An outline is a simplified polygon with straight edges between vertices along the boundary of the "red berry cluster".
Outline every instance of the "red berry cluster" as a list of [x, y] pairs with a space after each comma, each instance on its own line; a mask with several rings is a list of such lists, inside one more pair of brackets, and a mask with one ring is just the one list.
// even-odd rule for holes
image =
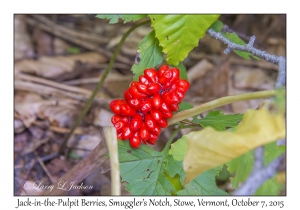
[[141, 143], [154, 145], [162, 129], [168, 126], [166, 119], [172, 117], [172, 112], [178, 110], [178, 105], [182, 100], [190, 85], [188, 81], [180, 79], [180, 73], [178, 68], [170, 68], [166, 65], [162, 65], [157, 72], [154, 68], [144, 69], [144, 75], [139, 76], [139, 82], [133, 81], [128, 89], [124, 93], [125, 100], [118, 99], [114, 100], [110, 103], [110, 108], [116, 114], [112, 117], [111, 121], [114, 125], [117, 131], [117, 138], [124, 140], [129, 139], [130, 145], [134, 148], [138, 148]]

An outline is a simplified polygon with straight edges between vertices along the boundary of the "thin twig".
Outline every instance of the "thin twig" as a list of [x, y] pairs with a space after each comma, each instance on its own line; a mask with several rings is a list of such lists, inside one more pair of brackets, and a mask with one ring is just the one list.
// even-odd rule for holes
[[207, 32], [210, 36], [216, 39], [221, 41], [228, 46], [224, 51], [225, 55], [229, 53], [233, 50], [237, 50], [251, 53], [251, 54], [263, 59], [264, 59], [269, 62], [273, 63], [279, 66], [278, 71], [279, 71], [277, 80], [276, 84], [276, 88], [285, 84], [286, 76], [286, 58], [283, 56], [278, 56], [272, 55], [264, 51], [257, 49], [253, 46], [255, 40], [255, 36], [251, 37], [249, 42], [247, 45], [243, 45], [237, 44], [232, 42], [221, 34], [220, 32], [216, 32], [212, 29], [208, 29]]
[[44, 163], [42, 159], [38, 156], [37, 152], [35, 151], [34, 153], [37, 159], [41, 166], [44, 170], [47, 175], [51, 181], [52, 184], [53, 182], [54, 184], [55, 180]]
[[116, 131], [115, 127], [111, 126], [107, 126], [109, 127], [104, 127], [103, 131], [106, 142], [108, 148], [110, 161], [111, 169], [111, 195], [117, 195], [115, 196], [121, 195], [121, 187], [120, 182], [121, 184], [120, 177], [119, 160], [118, 151], [118, 147], [117, 140]]

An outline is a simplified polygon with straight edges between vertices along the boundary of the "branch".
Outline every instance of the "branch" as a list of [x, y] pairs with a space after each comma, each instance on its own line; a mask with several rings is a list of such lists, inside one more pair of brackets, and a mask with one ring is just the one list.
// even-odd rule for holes
[[275, 64], [279, 66], [278, 71], [278, 75], [275, 87], [280, 87], [286, 84], [286, 58], [283, 56], [278, 56], [272, 55], [264, 51], [257, 49], [253, 46], [255, 40], [255, 36], [251, 37], [248, 44], [246, 45], [242, 45], [234, 43], [228, 39], [219, 32], [215, 32], [214, 30], [208, 28], [207, 32], [210, 36], [218, 40], [219, 40], [228, 46], [224, 51], [225, 55], [229, 53], [233, 50], [237, 50], [251, 53], [251, 54], [267, 61]]
[[275, 174], [281, 163], [284, 159], [284, 155], [281, 156], [274, 160], [268, 165], [264, 167], [259, 164], [256, 163], [258, 162], [262, 162], [261, 151], [257, 152], [256, 150], [255, 159], [255, 164], [254, 169], [248, 178], [241, 187], [232, 194], [233, 195], [253, 195], [262, 184], [268, 179], [272, 178]]

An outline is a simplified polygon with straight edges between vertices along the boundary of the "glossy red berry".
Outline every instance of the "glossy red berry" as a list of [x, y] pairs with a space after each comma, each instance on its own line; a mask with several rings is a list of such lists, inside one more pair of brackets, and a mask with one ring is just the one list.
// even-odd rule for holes
[[114, 113], [119, 115], [120, 113], [121, 115], [121, 106], [126, 103], [122, 100], [117, 99], [112, 101], [111, 100], [110, 107], [111, 109]]
[[141, 142], [140, 138], [138, 136], [134, 135], [130, 138], [130, 141], [129, 141], [132, 148], [138, 148], [140, 146]]
[[140, 129], [141, 126], [143, 122], [142, 121], [142, 116], [139, 114], [138, 114], [134, 116], [130, 123], [130, 126], [131, 130], [136, 131], [139, 129]]
[[146, 141], [148, 140], [150, 133], [148, 129], [147, 128], [144, 123], [143, 123], [139, 131], [139, 135], [141, 140]]
[[149, 83], [148, 79], [143, 75], [139, 76], [139, 82], [142, 84], [148, 85]]
[[158, 80], [157, 71], [155, 69], [151, 68], [150, 69], [146, 69], [144, 72], [144, 76], [147, 78], [150, 83], [156, 83]]
[[157, 72], [154, 68], [149, 68], [144, 71], [144, 74], [139, 76], [139, 81], [135, 81], [131, 82], [130, 86], [124, 93], [125, 100], [118, 99], [114, 100], [110, 104], [110, 108], [115, 114], [111, 119], [111, 121], [114, 125], [117, 131], [117, 138], [123, 140], [129, 140], [130, 144], [132, 148], [138, 148], [141, 143], [146, 144], [155, 144], [162, 129], [168, 126], [167, 120], [173, 116], [173, 112], [178, 110], [178, 105], [182, 100], [190, 85], [186, 80], [180, 79], [180, 72], [178, 68], [170, 68], [166, 65], [162, 65]]
[[147, 98], [143, 103], [142, 108], [141, 106], [141, 111], [145, 114], [149, 112], [152, 108], [152, 102], [151, 98]]
[[151, 116], [154, 121], [158, 122], [162, 120], [163, 118], [162, 119], [162, 114], [160, 110], [154, 109], [150, 112], [151, 114]]
[[145, 115], [145, 124], [148, 130], [150, 130], [150, 131], [154, 129], [156, 126], [155, 122], [152, 118], [150, 114], [146, 114], [148, 115]]
[[132, 117], [136, 115], [136, 110], [129, 106], [129, 105], [125, 103], [121, 105], [121, 114], [126, 116], [130, 116]]
[[157, 93], [153, 95], [152, 102], [152, 107], [156, 109], [160, 109], [160, 108], [162, 105], [163, 101], [160, 95], [160, 94]]
[[135, 98], [133, 99], [131, 99], [127, 101], [128, 105], [129, 105], [136, 110], [140, 110], [143, 104], [143, 101], [141, 99]]
[[122, 120], [122, 116], [120, 115], [114, 115], [111, 119], [112, 124], [113, 124], [117, 123], [121, 118]]
[[157, 93], [159, 93], [160, 89], [161, 89], [161, 85], [160, 85], [157, 83], [152, 83], [148, 85], [148, 90], [149, 94], [153, 95]]
[[129, 126], [127, 126], [123, 128], [122, 133], [122, 138], [124, 139], [128, 139], [133, 135], [133, 131], [131, 130]]

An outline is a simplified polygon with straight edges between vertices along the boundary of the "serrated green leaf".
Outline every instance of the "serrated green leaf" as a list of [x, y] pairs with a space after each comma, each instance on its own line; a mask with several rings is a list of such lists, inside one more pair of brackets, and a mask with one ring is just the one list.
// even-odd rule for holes
[[186, 110], [193, 108], [193, 105], [190, 104], [186, 102], [181, 102], [178, 107], [179, 107], [178, 112]]
[[162, 49], [159, 45], [158, 41], [155, 37], [155, 32], [153, 31], [146, 36], [138, 46], [137, 50], [140, 54], [139, 59], [140, 57], [140, 60], [138, 64], [134, 64], [132, 67], [132, 71], [135, 75], [134, 76], [134, 80], [138, 80], [138, 77], [143, 74], [145, 69], [147, 68], [154, 67], [159, 64], [161, 64], [163, 60], [163, 56]]
[[217, 130], [220, 131], [225, 131], [227, 127], [228, 128], [236, 126], [242, 119], [243, 115], [241, 114], [224, 115], [224, 114], [219, 111], [211, 111], [207, 116], [201, 119], [193, 119], [192, 122], [200, 124], [203, 127], [212, 127]]
[[[228, 39], [234, 43], [242, 45], [246, 45], [246, 43], [240, 38], [239, 37], [236, 33], [232, 32], [233, 33], [225, 32], [227, 33], [222, 32], [223, 24], [221, 21], [218, 20], [212, 24], [211, 27], [215, 32], [219, 32]], [[261, 59], [256, 56], [254, 56], [250, 53], [237, 50], [233, 50], [236, 54], [248, 60], [250, 60], [250, 56], [258, 60]]]
[[186, 58], [188, 54], [192, 49], [198, 45], [198, 41], [204, 36], [208, 28], [218, 19], [219, 15], [149, 15], [152, 23], [152, 27], [155, 29], [156, 37], [158, 38], [160, 46], [164, 47], [163, 48], [163, 52], [167, 54], [167, 63], [171, 65], [178, 66], [178, 64]]
[[106, 19], [110, 20], [109, 24], [114, 24], [118, 22], [120, 18], [124, 20], [124, 24], [125, 23], [132, 21], [136, 21], [145, 17], [147, 17], [147, 15], [145, 14], [130, 14], [124, 15], [118, 14], [102, 15], [98, 14], [100, 15], [96, 15], [96, 17], [102, 19]]
[[216, 167], [216, 168], [208, 170], [197, 177], [189, 183], [183, 187], [186, 188], [177, 192], [177, 195], [181, 196], [188, 195], [192, 196], [193, 195], [228, 195], [228, 193], [220, 189], [216, 186], [215, 177], [222, 168], [220, 167]]
[[[173, 184], [164, 173], [170, 173], [170, 176], [174, 175], [175, 171], [174, 170], [178, 164], [170, 155], [155, 151], [150, 147], [145, 145], [141, 145], [138, 149], [132, 149], [130, 146], [128, 141], [118, 141], [119, 151], [120, 169], [122, 180], [127, 182], [126, 189], [132, 193], [132, 195], [171, 195], [172, 192], [176, 192], [176, 188]], [[169, 167], [175, 167], [171, 169]]]
[[[239, 183], [243, 183], [248, 177], [252, 171], [254, 164], [254, 150], [252, 150], [247, 153], [227, 163], [228, 167], [228, 171], [231, 173], [235, 173], [235, 177], [231, 178], [233, 187], [237, 189], [239, 185]], [[278, 183], [275, 179], [275, 177], [273, 177], [273, 178], [266, 181], [258, 190], [255, 194], [256, 195], [278, 195], [280, 191], [282, 188], [282, 184]], [[275, 141], [264, 146], [264, 164], [268, 164], [276, 158], [285, 152], [285, 148], [286, 147], [282, 146], [277, 147]]]

